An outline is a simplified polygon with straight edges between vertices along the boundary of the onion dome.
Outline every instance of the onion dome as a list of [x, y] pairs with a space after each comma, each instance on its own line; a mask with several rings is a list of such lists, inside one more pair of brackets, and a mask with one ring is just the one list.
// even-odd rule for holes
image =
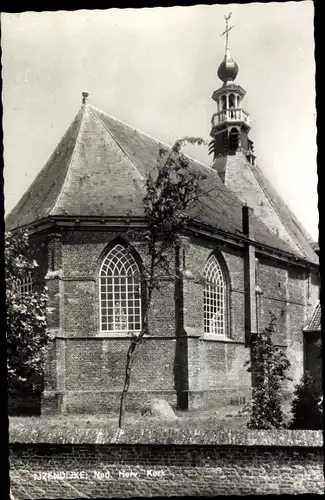
[[217, 74], [220, 79], [221, 80], [225, 83], [234, 81], [238, 73], [238, 66], [235, 61], [231, 57], [229, 49], [227, 49], [226, 52], [225, 56], [223, 60], [218, 69]]

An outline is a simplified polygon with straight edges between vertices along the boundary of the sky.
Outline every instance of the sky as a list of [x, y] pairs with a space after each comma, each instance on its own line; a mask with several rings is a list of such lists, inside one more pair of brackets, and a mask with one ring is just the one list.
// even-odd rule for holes
[[[231, 12], [229, 42], [230, 52], [240, 68], [236, 82], [248, 91], [241, 105], [250, 114], [251, 124], [250, 138], [254, 141], [258, 165], [313, 238], [318, 239], [315, 84], [313, 3], [308, 0], [302, 2], [202, 5], [186, 7], [92, 10], [45, 12], [2, 13], [2, 53], [5, 205], [6, 214], [14, 207], [50, 156], [80, 108], [82, 91], [88, 91], [90, 103], [111, 115], [160, 140], [170, 144], [187, 135], [209, 139], [212, 115], [217, 107], [211, 98], [213, 91], [222, 85], [215, 72], [224, 56], [225, 40], [220, 36], [225, 28], [224, 16]], [[189, 154], [211, 166], [212, 160], [205, 147], [192, 148]]]

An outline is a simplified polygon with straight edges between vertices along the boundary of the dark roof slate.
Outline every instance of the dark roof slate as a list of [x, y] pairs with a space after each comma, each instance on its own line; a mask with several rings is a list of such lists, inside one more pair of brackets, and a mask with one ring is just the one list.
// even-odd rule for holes
[[312, 238], [303, 227], [273, 186], [260, 169], [255, 165], [251, 165], [252, 171], [268, 199], [273, 206], [283, 224], [299, 248], [308, 259], [312, 261], [318, 262], [318, 258], [312, 246]]
[[[171, 148], [164, 144], [95, 108], [88, 104], [83, 106], [47, 163], [17, 205], [7, 217], [6, 222], [7, 229], [28, 225], [38, 221], [50, 215], [65, 216], [143, 216], [143, 201], [145, 177], [155, 166], [160, 147]], [[216, 171], [200, 162], [189, 157], [190, 167], [206, 175], [206, 179], [202, 183], [204, 194], [190, 212], [192, 218], [215, 229], [237, 235], [242, 235], [242, 203], [236, 195], [224, 185]], [[259, 218], [252, 216], [252, 227], [257, 242], [300, 257], [290, 246], [271, 232]]]
[[81, 122], [83, 115], [82, 109], [81, 109], [66, 132], [46, 164], [36, 177], [12, 211], [7, 215], [5, 223], [7, 229], [12, 229], [16, 227], [24, 226], [46, 217], [51, 214], [60, 195], [71, 161], [78, 137]]

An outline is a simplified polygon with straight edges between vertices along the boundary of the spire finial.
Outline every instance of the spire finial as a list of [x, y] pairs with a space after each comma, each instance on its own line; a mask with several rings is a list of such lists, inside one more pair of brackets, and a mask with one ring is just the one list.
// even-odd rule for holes
[[82, 103], [84, 106], [87, 102], [87, 101], [89, 94], [88, 92], [82, 92]]
[[219, 67], [217, 72], [218, 76], [225, 84], [232, 83], [236, 77], [238, 72], [238, 66], [232, 58], [228, 46], [228, 37], [229, 31], [235, 26], [229, 26], [229, 20], [232, 14], [231, 12], [226, 16], [224, 16], [226, 24], [226, 28], [221, 35], [222, 36], [226, 35], [226, 40], [225, 55], [223, 60]]
[[225, 52], [227, 52], [228, 48], [228, 37], [229, 31], [235, 26], [228, 27], [228, 23], [230, 18], [232, 14], [231, 12], [230, 12], [227, 17], [226, 15], [224, 16], [226, 24], [226, 27], [225, 31], [219, 36], [223, 36], [226, 35], [226, 39]]

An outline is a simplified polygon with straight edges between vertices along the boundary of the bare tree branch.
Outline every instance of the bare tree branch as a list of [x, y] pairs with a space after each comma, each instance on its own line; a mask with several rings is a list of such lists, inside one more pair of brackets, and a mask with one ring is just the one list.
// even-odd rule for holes
[[144, 335], [149, 335], [149, 317], [154, 291], [161, 291], [165, 283], [169, 284], [171, 279], [176, 280], [176, 274], [174, 268], [175, 245], [179, 243], [178, 238], [179, 233], [185, 228], [187, 223], [186, 210], [194, 200], [198, 200], [203, 194], [201, 182], [206, 176], [191, 169], [187, 158], [181, 152], [181, 148], [186, 144], [205, 144], [204, 140], [200, 138], [185, 137], [174, 144], [165, 160], [164, 156], [168, 153], [166, 149], [160, 148], [156, 165], [149, 174], [145, 182], [146, 191], [143, 201], [147, 230], [141, 233], [137, 233], [138, 239], [144, 244], [150, 262], [149, 266], [145, 266], [147, 295], [144, 305], [144, 312], [143, 327], [139, 334], [133, 336], [127, 352], [124, 383], [120, 401], [119, 428], [123, 428], [127, 393], [130, 385], [132, 367], [136, 348], [141, 342]]

